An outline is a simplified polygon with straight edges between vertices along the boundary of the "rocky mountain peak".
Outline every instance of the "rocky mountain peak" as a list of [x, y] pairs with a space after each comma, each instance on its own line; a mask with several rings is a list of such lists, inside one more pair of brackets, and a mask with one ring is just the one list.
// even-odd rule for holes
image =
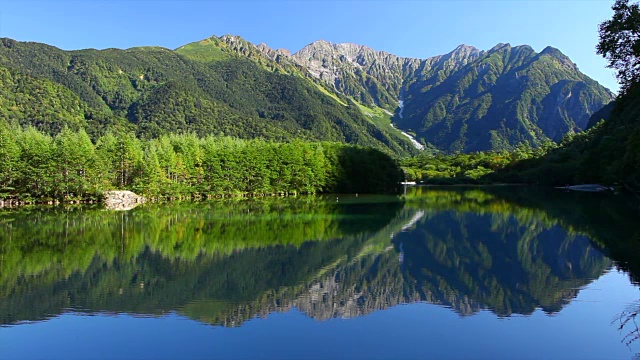
[[547, 55], [552, 57], [559, 61], [560, 63], [569, 68], [574, 70], [578, 70], [577, 66], [574, 62], [570, 60], [568, 56], [567, 56], [558, 49], [551, 46], [546, 46], [539, 55], [540, 57]]
[[214, 36], [223, 41], [228, 42], [235, 42], [242, 41], [247, 42], [241, 36], [230, 34], [226, 34], [219, 37], [215, 36]]
[[[352, 43], [341, 43], [335, 44], [321, 39], [306, 46], [291, 56], [297, 63], [307, 69], [311, 75], [323, 81], [340, 92], [353, 97], [364, 104], [381, 106], [393, 111], [397, 105], [400, 89], [402, 85], [403, 72], [408, 68], [415, 70], [418, 65], [418, 60], [404, 58], [382, 51], [375, 50], [369, 47]], [[373, 88], [377, 89], [373, 95], [369, 93]], [[368, 81], [368, 86], [362, 83]]]
[[[465, 65], [469, 62], [477, 58], [484, 53], [484, 52], [472, 46], [461, 44], [455, 48], [452, 52], [440, 57], [443, 61], [447, 61], [454, 62], [460, 65]], [[433, 58], [438, 58], [437, 56]], [[430, 60], [429, 58], [425, 60]]]
[[218, 40], [224, 43], [230, 47], [233, 48], [240, 46], [247, 47], [247, 46], [251, 47], [255, 47], [256, 46], [252, 43], [246, 40], [240, 36], [229, 34], [227, 34], [220, 37], [218, 37]]
[[[422, 142], [446, 151], [473, 151], [510, 148], [523, 139], [534, 144], [550, 139], [555, 140], [569, 130], [576, 131], [584, 127], [590, 115], [612, 99], [610, 94], [579, 72], [574, 63], [557, 49], [548, 46], [540, 54], [528, 45], [513, 46], [508, 43], [500, 43], [485, 51], [466, 44], [459, 45], [449, 53], [423, 59], [403, 57], [354, 43], [334, 43], [324, 40], [312, 42], [293, 54], [283, 49], [274, 50], [264, 43], [256, 46], [238, 36], [226, 35], [219, 38], [220, 45], [228, 50], [234, 51], [255, 60], [268, 69], [279, 69], [289, 73], [300, 72], [326, 84], [328, 88], [366, 106], [383, 108], [389, 114], [396, 114], [392, 120], [399, 129], [415, 133]], [[514, 111], [515, 107], [503, 108], [498, 105], [514, 101], [513, 95], [535, 86], [537, 97], [534, 101], [527, 97], [519, 98], [520, 108], [534, 109], [525, 114]], [[464, 126], [456, 128], [445, 125], [455, 121], [464, 121]], [[459, 129], [466, 129], [468, 133], [460, 134]], [[588, 102], [578, 101], [582, 98], [589, 98]], [[517, 135], [512, 135], [512, 129], [516, 129]]]
[[464, 44], [461, 44], [457, 46], [452, 52], [456, 53], [459, 52], [464, 53], [479, 52], [480, 50], [472, 46]]
[[511, 44], [509, 43], [498, 43], [487, 52], [493, 52], [498, 51], [502, 49], [509, 49], [511, 48]]
[[305, 59], [318, 58], [321, 56], [328, 57], [349, 59], [351, 61], [355, 61], [356, 58], [364, 56], [392, 56], [397, 58], [397, 56], [381, 51], [377, 51], [369, 47], [353, 43], [332, 43], [324, 40], [320, 40], [311, 43], [292, 55], [299, 59]]
[[291, 52], [286, 49], [276, 49], [270, 48], [265, 42], [260, 44], [255, 47], [260, 51], [266, 56], [270, 59], [279, 62], [283, 60], [283, 58], [291, 58]]

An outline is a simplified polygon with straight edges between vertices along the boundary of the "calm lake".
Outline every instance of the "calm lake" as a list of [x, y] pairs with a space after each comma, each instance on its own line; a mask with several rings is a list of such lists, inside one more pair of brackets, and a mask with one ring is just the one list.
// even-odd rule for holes
[[0, 212], [0, 359], [342, 359], [633, 359], [640, 351], [635, 316], [640, 309], [640, 203], [631, 195], [565, 193], [559, 190], [512, 187], [465, 188], [415, 187], [400, 196], [337, 196], [215, 201], [142, 206], [124, 213], [88, 207], [20, 209]]

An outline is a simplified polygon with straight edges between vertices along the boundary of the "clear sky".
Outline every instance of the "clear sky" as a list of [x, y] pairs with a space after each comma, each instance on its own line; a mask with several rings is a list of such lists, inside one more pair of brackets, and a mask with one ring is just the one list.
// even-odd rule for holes
[[594, 53], [598, 38], [597, 25], [612, 16], [612, 0], [504, 0], [500, 1], [480, 0], [347, 1], [277, 0], [170, 0], [0, 0], [0, 36], [18, 40], [43, 42], [65, 49], [127, 47], [151, 45], [173, 48], [214, 35], [235, 34], [257, 44], [263, 42], [274, 48], [285, 48], [295, 52], [310, 42], [321, 39], [333, 42], [351, 42], [365, 45], [401, 56], [423, 58], [446, 53], [462, 43], [486, 50], [499, 43], [529, 44], [538, 52], [548, 45], [558, 48], [572, 59], [582, 71], [613, 91], [618, 89], [612, 70], [605, 68], [606, 61]]

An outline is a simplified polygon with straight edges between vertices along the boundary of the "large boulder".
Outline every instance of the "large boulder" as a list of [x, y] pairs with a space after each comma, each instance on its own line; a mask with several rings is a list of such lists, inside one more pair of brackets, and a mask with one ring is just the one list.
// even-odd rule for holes
[[107, 209], [112, 210], [129, 210], [145, 202], [146, 200], [145, 198], [130, 191], [106, 191], [103, 195], [103, 201]]

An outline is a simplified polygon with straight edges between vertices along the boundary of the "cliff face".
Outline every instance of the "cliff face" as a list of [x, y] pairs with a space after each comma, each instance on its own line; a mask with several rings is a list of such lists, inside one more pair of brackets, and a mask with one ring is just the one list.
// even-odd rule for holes
[[416, 71], [419, 65], [419, 60], [402, 58], [388, 53], [374, 50], [365, 46], [353, 44], [332, 44], [325, 41], [317, 41], [305, 47], [293, 55], [293, 60], [307, 69], [311, 75], [323, 81], [340, 92], [352, 97], [366, 105], [377, 105], [392, 111], [398, 106], [398, 101], [405, 75]]
[[394, 120], [400, 129], [413, 133], [424, 143], [445, 151], [472, 151], [496, 149], [509, 149], [522, 142], [538, 145], [548, 140], [559, 141], [565, 134], [585, 130], [590, 116], [612, 100], [612, 93], [582, 73], [574, 63], [557, 49], [548, 47], [538, 54], [529, 46], [512, 46], [508, 44], [499, 44], [486, 52], [467, 45], [460, 45], [450, 53], [425, 59], [404, 58], [356, 44], [334, 44], [318, 40], [291, 56], [293, 61], [308, 70], [310, 75], [322, 81], [340, 93], [349, 96], [366, 105], [381, 107], [396, 113]]
[[293, 55], [282, 49], [274, 50], [263, 44], [255, 45], [238, 36], [212, 37], [171, 50], [157, 47], [97, 50], [64, 51], [44, 44], [18, 42], [10, 39], [0, 39], [0, 83], [6, 91], [0, 102], [1, 108], [13, 110], [0, 112], [0, 121], [23, 126], [33, 125], [45, 131], [54, 133], [65, 127], [86, 129], [93, 138], [114, 128], [125, 127], [143, 137], [155, 137], [172, 132], [195, 132], [202, 136], [223, 134], [242, 138], [299, 139], [335, 141], [375, 147], [399, 155], [416, 154], [416, 147], [398, 129], [410, 134], [429, 148], [447, 152], [510, 149], [523, 142], [536, 146], [548, 140], [560, 140], [565, 134], [579, 131], [587, 127], [590, 116], [612, 100], [612, 93], [583, 74], [571, 60], [557, 49], [548, 47], [538, 54], [530, 47], [499, 44], [486, 52], [463, 44], [447, 54], [424, 59], [407, 58], [355, 44], [334, 44], [324, 41], [313, 42]]

